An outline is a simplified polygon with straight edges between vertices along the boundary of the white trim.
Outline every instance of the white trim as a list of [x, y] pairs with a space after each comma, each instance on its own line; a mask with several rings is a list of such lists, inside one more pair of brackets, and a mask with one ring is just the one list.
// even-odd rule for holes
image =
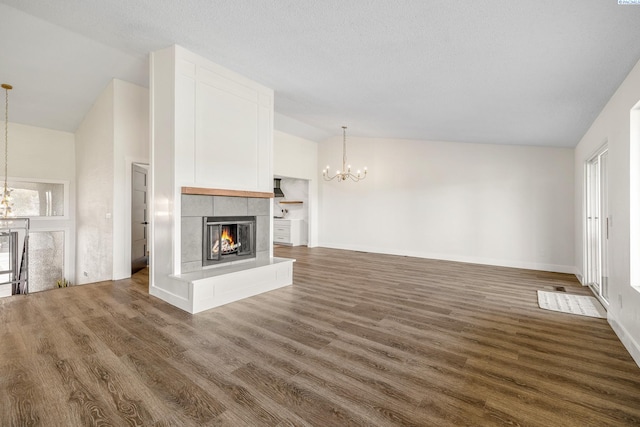
[[630, 286], [640, 293], [640, 261], [640, 100], [630, 111], [630, 138], [629, 142], [630, 172], [629, 215], [630, 213], [630, 245], [629, 249], [630, 263]]
[[[154, 69], [154, 53], [150, 53], [149, 56], [149, 154], [149, 167], [147, 193], [148, 194], [147, 203], [148, 228], [147, 243], [149, 248], [153, 249], [154, 241], [154, 223], [155, 215], [154, 202], [155, 204], [153, 183], [154, 179], [154, 138], [155, 134], [154, 129], [155, 120], [154, 95], [155, 78]], [[155, 251], [151, 250], [148, 261], [149, 277], [148, 285], [150, 294], [158, 296], [151, 291], [159, 288], [155, 288], [155, 279], [154, 270], [155, 266], [154, 255]]]
[[397, 251], [381, 250], [380, 248], [357, 245], [346, 245], [323, 242], [318, 245], [322, 247], [358, 251], [393, 255], [406, 256], [429, 259], [450, 261], [486, 265], [534, 270], [572, 274], [576, 274], [576, 266], [541, 263], [522, 261], [517, 261], [479, 257], [453, 255], [413, 251]]
[[65, 180], [34, 178], [24, 177], [8, 177], [7, 182], [21, 182], [38, 183], [59, 184], [63, 184], [63, 203], [64, 215], [46, 216], [27, 216], [31, 221], [52, 220], [71, 220], [70, 209], [70, 195], [69, 193], [70, 181]]
[[588, 252], [587, 245], [588, 247], [587, 232], [588, 227], [587, 216], [587, 206], [588, 202], [587, 193], [588, 167], [589, 160], [591, 157], [590, 155], [587, 159], [583, 160], [583, 178], [581, 182], [582, 188], [582, 204], [580, 217], [582, 222], [581, 232], [582, 242], [582, 267], [581, 284], [584, 286], [588, 286], [587, 278], [586, 277], [588, 269]]
[[20, 177], [8, 177], [7, 180], [17, 182], [40, 183], [59, 184], [63, 184], [63, 203], [64, 215], [50, 216], [28, 216], [30, 223], [30, 233], [41, 232], [56, 232], [60, 231], [64, 233], [63, 264], [63, 270], [64, 278], [68, 280], [72, 283], [76, 282], [75, 260], [76, 252], [76, 237], [75, 212], [71, 212], [70, 202], [71, 198], [70, 189], [70, 180], [40, 178]]
[[[114, 245], [114, 252], [113, 279], [117, 280], [131, 277], [131, 205], [132, 165], [136, 164], [141, 166], [147, 168], [148, 174], [147, 182], [149, 183], [150, 167], [148, 159], [128, 157], [125, 157], [125, 166], [126, 170], [124, 182], [123, 219], [122, 230], [122, 248], [116, 249], [116, 245]], [[147, 188], [147, 219], [149, 222], [149, 197], [150, 195], [149, 188]], [[121, 258], [117, 264], [116, 257]], [[149, 230], [147, 230], [147, 240], [149, 236]], [[148, 241], [146, 246], [150, 248]]]
[[610, 303], [599, 294], [596, 291], [593, 286], [588, 285], [589, 288], [594, 297], [600, 302], [607, 311], [609, 311]]
[[[608, 301], [605, 305], [606, 300], [600, 295], [595, 292], [592, 286], [589, 286], [589, 280], [586, 276], [590, 275], [589, 270], [590, 265], [588, 253], [589, 249], [588, 233], [589, 234], [587, 221], [589, 196], [588, 179], [589, 181], [589, 167], [590, 163], [597, 159], [609, 150], [608, 143], [608, 138], [605, 138], [600, 146], [589, 155], [583, 162], [583, 172], [582, 193], [583, 197], [582, 218], [583, 261], [583, 273], [581, 282], [584, 287], [588, 285], [592, 292], [605, 307], [609, 306]], [[600, 287], [602, 287], [603, 283], [600, 283]], [[609, 191], [607, 187], [607, 192]]]
[[[191, 313], [192, 309], [192, 305], [191, 301], [164, 289], [151, 284], [149, 287], [149, 294], [158, 298], [187, 312]], [[149, 276], [151, 277], [151, 273]]]
[[621, 323], [616, 320], [611, 311], [609, 311], [607, 320], [618, 337], [633, 359], [640, 368], [640, 344], [633, 338], [632, 334], [627, 331]]

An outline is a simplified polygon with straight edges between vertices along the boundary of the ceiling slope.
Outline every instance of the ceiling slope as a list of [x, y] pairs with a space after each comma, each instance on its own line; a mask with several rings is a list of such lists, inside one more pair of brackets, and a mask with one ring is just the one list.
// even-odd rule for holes
[[316, 1], [302, 0], [108, 0], [0, 0], [0, 45], [3, 52], [0, 79], [14, 85], [11, 120], [73, 132], [92, 103], [111, 78], [116, 77], [146, 86], [148, 53], [176, 43], [276, 90], [276, 112], [330, 134], [339, 134], [341, 125], [348, 124], [350, 135], [359, 136], [570, 147], [575, 146], [640, 56], [640, 5], [619, 6], [612, 0], [478, 0], [471, 2], [407, 0]]

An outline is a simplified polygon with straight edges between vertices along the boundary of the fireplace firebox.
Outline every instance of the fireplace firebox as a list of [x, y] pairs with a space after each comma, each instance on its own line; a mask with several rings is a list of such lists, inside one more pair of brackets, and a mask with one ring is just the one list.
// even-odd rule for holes
[[215, 265], [243, 259], [248, 259], [255, 258], [256, 222], [256, 216], [238, 216], [236, 217], [203, 217], [203, 266]]

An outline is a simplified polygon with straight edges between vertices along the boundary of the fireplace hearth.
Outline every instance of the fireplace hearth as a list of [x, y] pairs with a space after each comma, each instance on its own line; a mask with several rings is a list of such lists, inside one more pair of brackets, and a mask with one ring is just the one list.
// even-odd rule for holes
[[183, 189], [180, 213], [180, 272], [167, 277], [166, 286], [152, 286], [153, 294], [191, 313], [196, 313], [248, 297], [292, 284], [293, 260], [273, 257], [271, 251], [271, 227], [272, 207], [270, 198], [262, 197], [198, 194], [186, 194]]
[[203, 233], [202, 266], [208, 266], [222, 264], [234, 261], [255, 258], [256, 254], [255, 242], [256, 242], [256, 216], [226, 216], [224, 217], [203, 217]]

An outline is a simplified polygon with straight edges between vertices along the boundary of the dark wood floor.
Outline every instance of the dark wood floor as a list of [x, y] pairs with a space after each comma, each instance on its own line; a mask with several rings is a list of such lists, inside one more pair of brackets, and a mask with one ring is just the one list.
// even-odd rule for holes
[[0, 299], [0, 424], [53, 426], [128, 425], [332, 426], [355, 425], [485, 426], [498, 425], [549, 426], [607, 426], [640, 425], [640, 372], [605, 320], [538, 310], [535, 290], [564, 286], [568, 292], [588, 294], [572, 276], [540, 272], [334, 250], [279, 247], [276, 255], [297, 258], [292, 286], [192, 316], [148, 295], [144, 273], [128, 280], [61, 289]]

